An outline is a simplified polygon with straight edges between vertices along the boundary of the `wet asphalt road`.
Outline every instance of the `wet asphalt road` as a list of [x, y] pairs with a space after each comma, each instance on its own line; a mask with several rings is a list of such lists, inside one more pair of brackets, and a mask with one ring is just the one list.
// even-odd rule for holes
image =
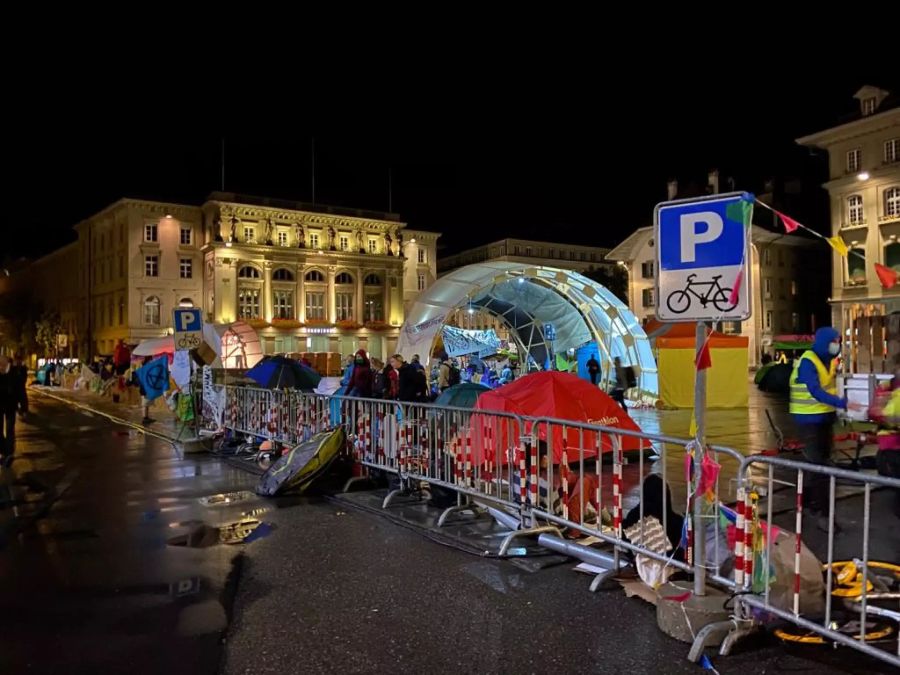
[[[688, 646], [664, 636], [656, 627], [655, 608], [616, 589], [592, 594], [587, 589], [591, 578], [575, 574], [568, 563], [533, 573], [512, 562], [481, 558], [436, 543], [380, 517], [325, 500], [273, 503], [252, 497], [209, 507], [201, 499], [218, 493], [251, 490], [256, 478], [205, 456], [180, 457], [171, 445], [35, 396], [35, 422], [20, 426], [20, 458], [0, 479], [0, 673], [274, 673], [469, 672], [473, 673], [620, 672], [701, 672], [685, 660]], [[720, 673], [803, 672], [874, 672], [878, 666], [842, 649], [804, 648], [792, 651], [767, 640], [757, 641], [729, 658], [712, 657]], [[212, 543], [209, 527], [233, 521], [248, 511], [272, 526], [269, 536], [239, 547]], [[213, 545], [200, 548], [170, 544], [178, 539]]]
[[196, 531], [198, 521], [214, 524], [234, 519], [247, 504], [206, 508], [197, 499], [210, 494], [243, 489], [254, 482], [248, 475], [204, 456], [179, 457], [171, 444], [85, 414], [50, 399], [33, 396], [31, 423], [19, 424], [18, 458], [12, 468], [0, 472], [0, 673], [40, 672], [93, 673], [215, 673], [219, 666], [226, 613], [237, 572], [241, 547], [218, 545], [201, 548], [169, 545], [168, 539]]

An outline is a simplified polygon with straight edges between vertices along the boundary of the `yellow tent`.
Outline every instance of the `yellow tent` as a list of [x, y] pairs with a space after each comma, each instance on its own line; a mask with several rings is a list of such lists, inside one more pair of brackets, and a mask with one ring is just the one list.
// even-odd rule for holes
[[[684, 323], [661, 327], [656, 331], [646, 330], [651, 335], [656, 332], [656, 346], [660, 388], [660, 402], [664, 407], [679, 408], [694, 408], [695, 358], [696, 350], [695, 323]], [[748, 406], [748, 337], [732, 336], [713, 332], [709, 339], [712, 367], [707, 370], [707, 408], [739, 408]]]

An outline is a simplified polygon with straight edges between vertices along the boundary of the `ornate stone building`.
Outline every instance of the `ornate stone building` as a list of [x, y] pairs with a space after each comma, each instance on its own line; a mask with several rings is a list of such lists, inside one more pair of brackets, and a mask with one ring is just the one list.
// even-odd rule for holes
[[[47, 309], [60, 311], [74, 355], [110, 354], [119, 338], [130, 344], [172, 332], [172, 309], [181, 306], [200, 306], [207, 322], [225, 323], [240, 319], [256, 328], [266, 353], [339, 352], [346, 355], [362, 348], [383, 359], [395, 351], [406, 303], [434, 282], [437, 233], [408, 230], [395, 214], [323, 206], [225, 193], [213, 193], [201, 207], [123, 198], [75, 226], [79, 241], [32, 264], [30, 275], [70, 281], [41, 291], [40, 300]], [[414, 282], [412, 294], [404, 286]]]

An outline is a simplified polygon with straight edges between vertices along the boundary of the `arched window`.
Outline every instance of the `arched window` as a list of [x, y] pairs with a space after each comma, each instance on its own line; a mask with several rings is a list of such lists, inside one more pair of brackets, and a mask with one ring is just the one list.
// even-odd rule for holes
[[158, 326], [160, 325], [160, 299], [156, 296], [148, 296], [144, 302], [144, 307], [143, 322], [145, 325]]
[[354, 282], [352, 275], [346, 272], [342, 272], [336, 276], [335, 281], [336, 284], [353, 284]]
[[287, 281], [289, 282], [294, 281], [294, 274], [289, 270], [285, 268], [278, 268], [273, 273], [273, 281]]
[[247, 265], [240, 268], [238, 275], [239, 278], [246, 279], [260, 279], [260, 273], [258, 269], [251, 266]]
[[372, 273], [367, 275], [364, 279], [364, 285], [380, 285], [381, 281], [377, 274]]
[[864, 223], [863, 200], [860, 195], [852, 195], [847, 199], [848, 209], [848, 223], [851, 225], [858, 225]]
[[891, 187], [884, 191], [884, 216], [900, 217], [900, 187]]
[[319, 270], [313, 270], [305, 274], [305, 281], [310, 282], [324, 282], [325, 280], [324, 275]]

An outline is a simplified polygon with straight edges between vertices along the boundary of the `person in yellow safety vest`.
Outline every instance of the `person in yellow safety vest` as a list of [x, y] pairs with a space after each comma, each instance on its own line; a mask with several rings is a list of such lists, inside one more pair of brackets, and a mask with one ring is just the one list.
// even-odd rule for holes
[[[833, 446], [833, 429], [838, 409], [860, 410], [861, 406], [838, 397], [836, 381], [836, 357], [841, 353], [841, 341], [838, 332], [830, 327], [822, 327], [816, 331], [814, 342], [811, 349], [804, 352], [794, 367], [790, 379], [790, 412], [796, 424], [804, 447], [803, 452], [808, 462], [818, 465], [830, 465]], [[827, 475], [807, 471], [804, 495], [804, 505], [816, 519], [816, 525], [825, 532], [828, 528], [827, 508], [829, 503]], [[835, 531], [839, 529], [835, 522]]]

